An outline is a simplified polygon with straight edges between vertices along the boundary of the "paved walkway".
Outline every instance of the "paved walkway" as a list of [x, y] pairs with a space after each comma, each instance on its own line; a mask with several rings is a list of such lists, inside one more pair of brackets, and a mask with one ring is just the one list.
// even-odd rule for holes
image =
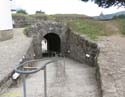
[[[100, 97], [99, 94], [99, 93], [96, 80], [95, 77], [95, 68], [93, 67], [89, 67], [88, 65], [79, 63], [70, 59], [66, 58], [65, 62], [65, 66], [63, 60], [61, 60], [56, 63], [52, 63], [47, 66], [47, 81], [48, 97]], [[44, 97], [43, 91], [44, 87], [43, 80], [43, 71], [41, 71], [37, 73], [29, 76], [26, 81], [27, 83], [27, 92], [28, 96], [26, 97]], [[22, 85], [18, 85], [18, 86], [10, 88], [9, 91], [2, 95], [0, 97], [23, 97], [22, 94]], [[38, 66], [44, 63], [45, 62], [39, 62], [35, 65], [39, 65]]]
[[23, 55], [25, 55], [28, 49], [31, 44], [32, 40], [31, 38], [27, 38], [23, 33], [23, 29], [21, 28], [16, 28], [18, 29], [13, 29], [14, 36], [13, 38], [9, 40], [3, 41], [0, 42], [0, 87], [4, 80], [8, 78], [8, 77], [15, 67], [16, 64], [18, 64], [20, 59], [22, 59]]
[[102, 93], [103, 96], [101, 97], [125, 97], [125, 37], [121, 36], [112, 36], [103, 38], [99, 41], [99, 45], [101, 49], [99, 58], [98, 57], [99, 63], [100, 73], [101, 77]]

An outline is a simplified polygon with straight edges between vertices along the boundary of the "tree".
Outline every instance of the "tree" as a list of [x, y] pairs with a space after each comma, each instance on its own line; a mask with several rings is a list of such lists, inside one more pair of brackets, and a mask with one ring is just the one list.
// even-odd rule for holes
[[120, 6], [118, 7], [124, 6], [125, 8], [125, 0], [81, 0], [87, 2], [87, 1], [91, 1], [97, 4], [98, 4], [99, 7], [102, 7], [107, 8], [113, 6]]
[[36, 11], [36, 14], [45, 14], [45, 12], [44, 12], [40, 10], [41, 11]]
[[27, 12], [25, 10], [21, 9], [19, 11], [18, 9], [16, 13], [27, 14]]

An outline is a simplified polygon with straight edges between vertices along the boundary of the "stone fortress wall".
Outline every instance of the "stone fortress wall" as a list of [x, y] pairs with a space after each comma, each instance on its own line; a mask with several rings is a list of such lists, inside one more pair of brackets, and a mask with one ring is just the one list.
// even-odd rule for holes
[[17, 14], [16, 16], [16, 14], [12, 16], [13, 21], [13, 25], [15, 28], [19, 28], [23, 27], [34, 24], [35, 23], [42, 20], [47, 20], [47, 17], [45, 16], [32, 16], [20, 14], [19, 15]]
[[34, 40], [34, 50], [36, 53], [37, 58], [43, 57], [41, 55], [42, 51], [41, 46], [41, 42], [44, 38], [44, 36], [50, 33], [54, 33], [58, 35], [61, 41], [60, 43], [61, 49], [61, 53], [62, 53], [67, 56], [72, 58], [80, 62], [85, 62], [92, 66], [95, 66], [93, 65], [97, 64], [97, 57], [99, 53], [99, 49], [97, 45], [97, 44], [92, 41], [88, 39], [84, 36], [71, 31], [70, 28], [69, 28], [65, 25], [61, 23], [57, 22], [49, 21], [42, 21], [33, 25], [24, 31], [26, 31], [27, 36], [31, 37], [32, 36]]
[[10, 39], [13, 37], [13, 30], [11, 29], [7, 29], [9, 30], [0, 30], [0, 41], [2, 41]]
[[12, 16], [13, 22], [13, 24], [15, 28], [25, 27], [25, 26], [33, 24], [39, 21], [46, 20], [53, 20], [58, 21], [71, 20], [75, 20], [87, 18], [91, 18], [86, 16], [80, 15], [62, 15], [48, 16], [44, 14], [42, 15], [37, 14], [39, 15], [35, 14], [37, 15], [27, 15], [19, 14], [15, 14]]

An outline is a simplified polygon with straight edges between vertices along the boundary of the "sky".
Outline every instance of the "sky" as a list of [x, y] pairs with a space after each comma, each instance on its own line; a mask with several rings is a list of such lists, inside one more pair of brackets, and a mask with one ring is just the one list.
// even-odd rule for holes
[[40, 10], [45, 12], [47, 14], [84, 14], [88, 16], [96, 16], [100, 15], [101, 12], [103, 12], [103, 14], [107, 14], [114, 13], [120, 11], [125, 11], [125, 8], [111, 7], [107, 9], [104, 9], [99, 7], [95, 4], [91, 2], [86, 2], [88, 3], [83, 2], [80, 0], [13, 0], [12, 3], [12, 8], [17, 9], [24, 9], [30, 14], [34, 14], [36, 10], [37, 11]]

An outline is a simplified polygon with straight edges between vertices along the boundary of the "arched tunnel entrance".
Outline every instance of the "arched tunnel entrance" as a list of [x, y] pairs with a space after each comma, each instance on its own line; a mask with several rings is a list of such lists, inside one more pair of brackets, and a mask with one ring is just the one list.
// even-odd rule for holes
[[47, 52], [50, 53], [57, 52], [55, 53], [60, 53], [61, 49], [60, 44], [61, 46], [61, 41], [59, 36], [57, 34], [53, 33], [49, 33], [44, 36], [44, 37], [47, 41]]

